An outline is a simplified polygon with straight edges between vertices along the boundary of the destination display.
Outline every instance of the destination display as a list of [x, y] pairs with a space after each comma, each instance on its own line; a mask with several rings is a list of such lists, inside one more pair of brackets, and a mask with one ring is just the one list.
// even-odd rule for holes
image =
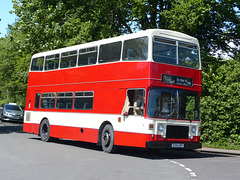
[[164, 83], [173, 84], [185, 86], [193, 86], [193, 80], [192, 78], [188, 78], [184, 77], [171, 75], [163, 74], [162, 77], [162, 82]]

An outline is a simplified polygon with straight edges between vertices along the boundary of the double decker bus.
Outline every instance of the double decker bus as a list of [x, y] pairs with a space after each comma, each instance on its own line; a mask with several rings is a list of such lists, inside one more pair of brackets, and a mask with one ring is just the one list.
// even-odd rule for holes
[[151, 29], [135, 33], [74, 46], [54, 50], [33, 55], [30, 66], [26, 102], [23, 131], [39, 135], [43, 141], [48, 141], [53, 138], [57, 138], [89, 142], [99, 144], [105, 152], [113, 152], [117, 146], [128, 146], [146, 148], [171, 148], [194, 149], [201, 147], [200, 136], [199, 102], [202, 89], [201, 80], [201, 69], [199, 44], [197, 39], [182, 33], [169, 30], [157, 29]]

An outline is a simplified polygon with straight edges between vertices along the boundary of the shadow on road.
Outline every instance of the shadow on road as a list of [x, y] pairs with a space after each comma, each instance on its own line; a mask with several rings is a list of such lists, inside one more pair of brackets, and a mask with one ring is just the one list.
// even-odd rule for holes
[[154, 160], [157, 159], [194, 159], [203, 158], [226, 157], [230, 157], [227, 155], [217, 154], [209, 153], [205, 153], [193, 150], [174, 150], [170, 149], [154, 150], [145, 149], [131, 148], [120, 148], [118, 152], [117, 153], [122, 155], [136, 157], [150, 159]]
[[0, 122], [0, 134], [4, 134], [17, 133], [23, 133], [23, 125], [22, 123], [10, 122]]
[[[158, 150], [150, 150], [139, 148], [122, 147], [118, 147], [117, 152], [113, 153], [119, 155], [133, 157], [148, 159], [154, 160], [159, 159], [193, 159], [204, 158], [225, 157], [229, 157], [231, 156], [221, 154], [205, 153], [197, 151], [179, 150], [172, 150], [168, 149]], [[55, 143], [63, 145], [76, 147], [95, 151], [102, 151], [102, 150], [101, 146], [97, 146], [96, 144], [92, 143], [82, 142], [78, 141], [64, 140], [60, 139], [60, 140], [57, 139], [50, 143]], [[41, 141], [41, 139], [39, 138], [30, 138], [37, 140]]]

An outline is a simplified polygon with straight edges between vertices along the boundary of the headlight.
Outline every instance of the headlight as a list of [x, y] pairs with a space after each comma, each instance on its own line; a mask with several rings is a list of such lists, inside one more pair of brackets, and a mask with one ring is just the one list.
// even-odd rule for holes
[[192, 126], [191, 131], [194, 135], [196, 132], [196, 126]]
[[159, 124], [158, 126], [158, 130], [162, 132], [163, 130], [164, 132], [164, 125], [163, 124]]
[[7, 112], [2, 113], [7, 116], [11, 115]]

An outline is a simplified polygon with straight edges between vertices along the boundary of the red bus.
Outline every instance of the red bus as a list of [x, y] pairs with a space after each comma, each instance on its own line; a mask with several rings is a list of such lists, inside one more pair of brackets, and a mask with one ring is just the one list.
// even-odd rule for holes
[[176, 148], [195, 149], [201, 147], [200, 136], [199, 102], [202, 89], [201, 78], [201, 69], [199, 44], [197, 39], [182, 33], [168, 30], [152, 29], [121, 36], [84, 44], [64, 48], [36, 54], [32, 58], [29, 73], [23, 131], [39, 135], [43, 141], [48, 141], [53, 138], [58, 138], [96, 143], [102, 146], [104, 152], [113, 152], [117, 146], [128, 146], [146, 148]]

